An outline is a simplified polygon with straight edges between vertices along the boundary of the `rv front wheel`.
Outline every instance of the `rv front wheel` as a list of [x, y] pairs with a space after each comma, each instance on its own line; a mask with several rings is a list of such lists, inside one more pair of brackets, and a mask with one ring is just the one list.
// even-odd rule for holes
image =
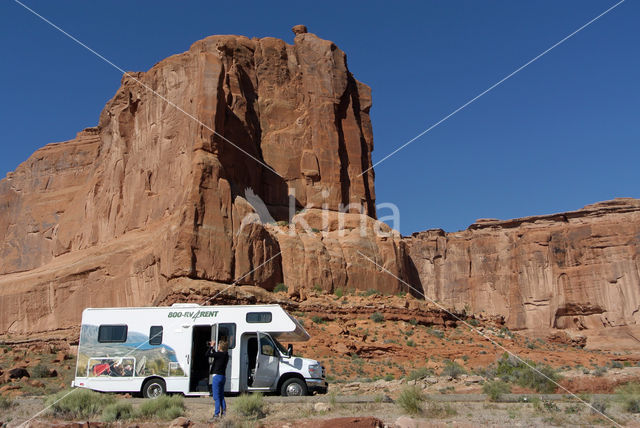
[[156, 378], [154, 379], [150, 379], [145, 382], [142, 388], [143, 397], [153, 399], [157, 398], [166, 393], [166, 386], [165, 382], [161, 379]]
[[307, 395], [307, 387], [306, 383], [302, 380], [297, 378], [292, 378], [287, 380], [282, 384], [281, 391], [281, 396], [303, 396]]

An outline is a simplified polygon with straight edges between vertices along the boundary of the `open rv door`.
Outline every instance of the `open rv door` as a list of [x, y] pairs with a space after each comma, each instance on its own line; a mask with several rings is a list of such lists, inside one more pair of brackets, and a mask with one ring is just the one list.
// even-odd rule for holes
[[278, 376], [279, 360], [275, 345], [269, 335], [259, 332], [258, 333], [258, 354], [256, 360], [256, 364], [255, 375], [252, 387], [259, 388], [266, 388], [272, 386], [275, 382]]

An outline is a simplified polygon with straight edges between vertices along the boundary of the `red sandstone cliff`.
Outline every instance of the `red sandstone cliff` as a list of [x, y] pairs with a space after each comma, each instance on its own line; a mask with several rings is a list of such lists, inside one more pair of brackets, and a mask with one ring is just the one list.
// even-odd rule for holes
[[[371, 165], [372, 131], [368, 112], [371, 104], [370, 88], [356, 81], [347, 68], [346, 55], [332, 43], [298, 28], [293, 46], [275, 38], [251, 39], [239, 36], [212, 36], [193, 44], [187, 52], [164, 59], [146, 72], [125, 74], [120, 88], [102, 111], [98, 126], [81, 132], [76, 139], [41, 148], [0, 183], [0, 334], [48, 330], [76, 325], [83, 307], [113, 305], [149, 305], [170, 291], [174, 279], [187, 278], [227, 283], [256, 284], [269, 289], [284, 281], [293, 292], [299, 287], [400, 289], [398, 280], [378, 275], [356, 252], [362, 249], [401, 275], [405, 250], [399, 234], [380, 238], [372, 232], [377, 221], [365, 215], [363, 234], [355, 230], [361, 211], [375, 217], [373, 173], [358, 175]], [[267, 216], [273, 224], [243, 223], [247, 216], [256, 215], [246, 195], [253, 195], [265, 208], [259, 218]], [[295, 217], [294, 222], [306, 218], [310, 228], [277, 226], [275, 222], [289, 219], [290, 197], [293, 210], [308, 209]], [[322, 207], [334, 213], [325, 227], [311, 207]], [[348, 229], [337, 232], [338, 212], [344, 205], [349, 213], [340, 215]]]
[[594, 330], [610, 327], [632, 327], [627, 333], [638, 337], [636, 325], [640, 319], [640, 199], [617, 199], [611, 201], [594, 204], [573, 212], [503, 221], [486, 219], [478, 221], [463, 232], [447, 233], [441, 230], [431, 230], [414, 234], [406, 239], [410, 257], [426, 295], [449, 307], [504, 316], [508, 328], [517, 329], [548, 330], [553, 328], [583, 330]]
[[[634, 339], [640, 301], [640, 270], [637, 260], [640, 237], [640, 200], [625, 199], [592, 205], [574, 212], [504, 221], [482, 220], [462, 232], [426, 231], [404, 238], [376, 220], [373, 174], [358, 175], [371, 165], [372, 133], [369, 112], [371, 97], [369, 88], [355, 80], [347, 68], [345, 55], [333, 44], [297, 28], [293, 46], [274, 38], [252, 39], [236, 36], [212, 36], [193, 44], [189, 51], [163, 60], [145, 73], [130, 73], [103, 110], [97, 127], [81, 131], [75, 139], [42, 147], [0, 183], [0, 335], [50, 331], [76, 326], [84, 307], [147, 305], [164, 301], [178, 290], [206, 288], [205, 284], [249, 284], [271, 289], [281, 281], [294, 293], [305, 287], [382, 290], [393, 293], [407, 288], [362, 257], [360, 251], [448, 307], [501, 316], [510, 328], [546, 331], [557, 328], [595, 332], [622, 329]], [[304, 210], [289, 218], [289, 207]], [[367, 215], [356, 214], [359, 205]]]

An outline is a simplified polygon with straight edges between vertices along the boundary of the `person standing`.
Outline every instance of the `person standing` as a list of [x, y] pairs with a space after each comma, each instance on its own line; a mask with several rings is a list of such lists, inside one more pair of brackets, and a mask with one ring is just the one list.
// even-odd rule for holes
[[210, 346], [206, 353], [207, 357], [213, 357], [213, 362], [211, 365], [210, 374], [212, 374], [212, 393], [215, 405], [214, 414], [214, 419], [224, 415], [226, 411], [226, 404], [224, 396], [224, 390], [226, 379], [226, 369], [229, 359], [227, 342], [219, 340], [217, 352], [214, 346], [214, 342], [209, 342]]

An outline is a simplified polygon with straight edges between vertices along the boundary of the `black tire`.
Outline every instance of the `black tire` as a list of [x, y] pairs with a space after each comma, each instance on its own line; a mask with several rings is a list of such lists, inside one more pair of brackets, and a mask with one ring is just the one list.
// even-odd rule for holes
[[280, 392], [281, 396], [304, 396], [308, 395], [308, 390], [305, 381], [298, 378], [290, 378], [282, 384]]
[[165, 381], [159, 378], [152, 378], [144, 382], [142, 389], [142, 393], [143, 397], [151, 399], [155, 399], [165, 394], [166, 394], [166, 386]]

